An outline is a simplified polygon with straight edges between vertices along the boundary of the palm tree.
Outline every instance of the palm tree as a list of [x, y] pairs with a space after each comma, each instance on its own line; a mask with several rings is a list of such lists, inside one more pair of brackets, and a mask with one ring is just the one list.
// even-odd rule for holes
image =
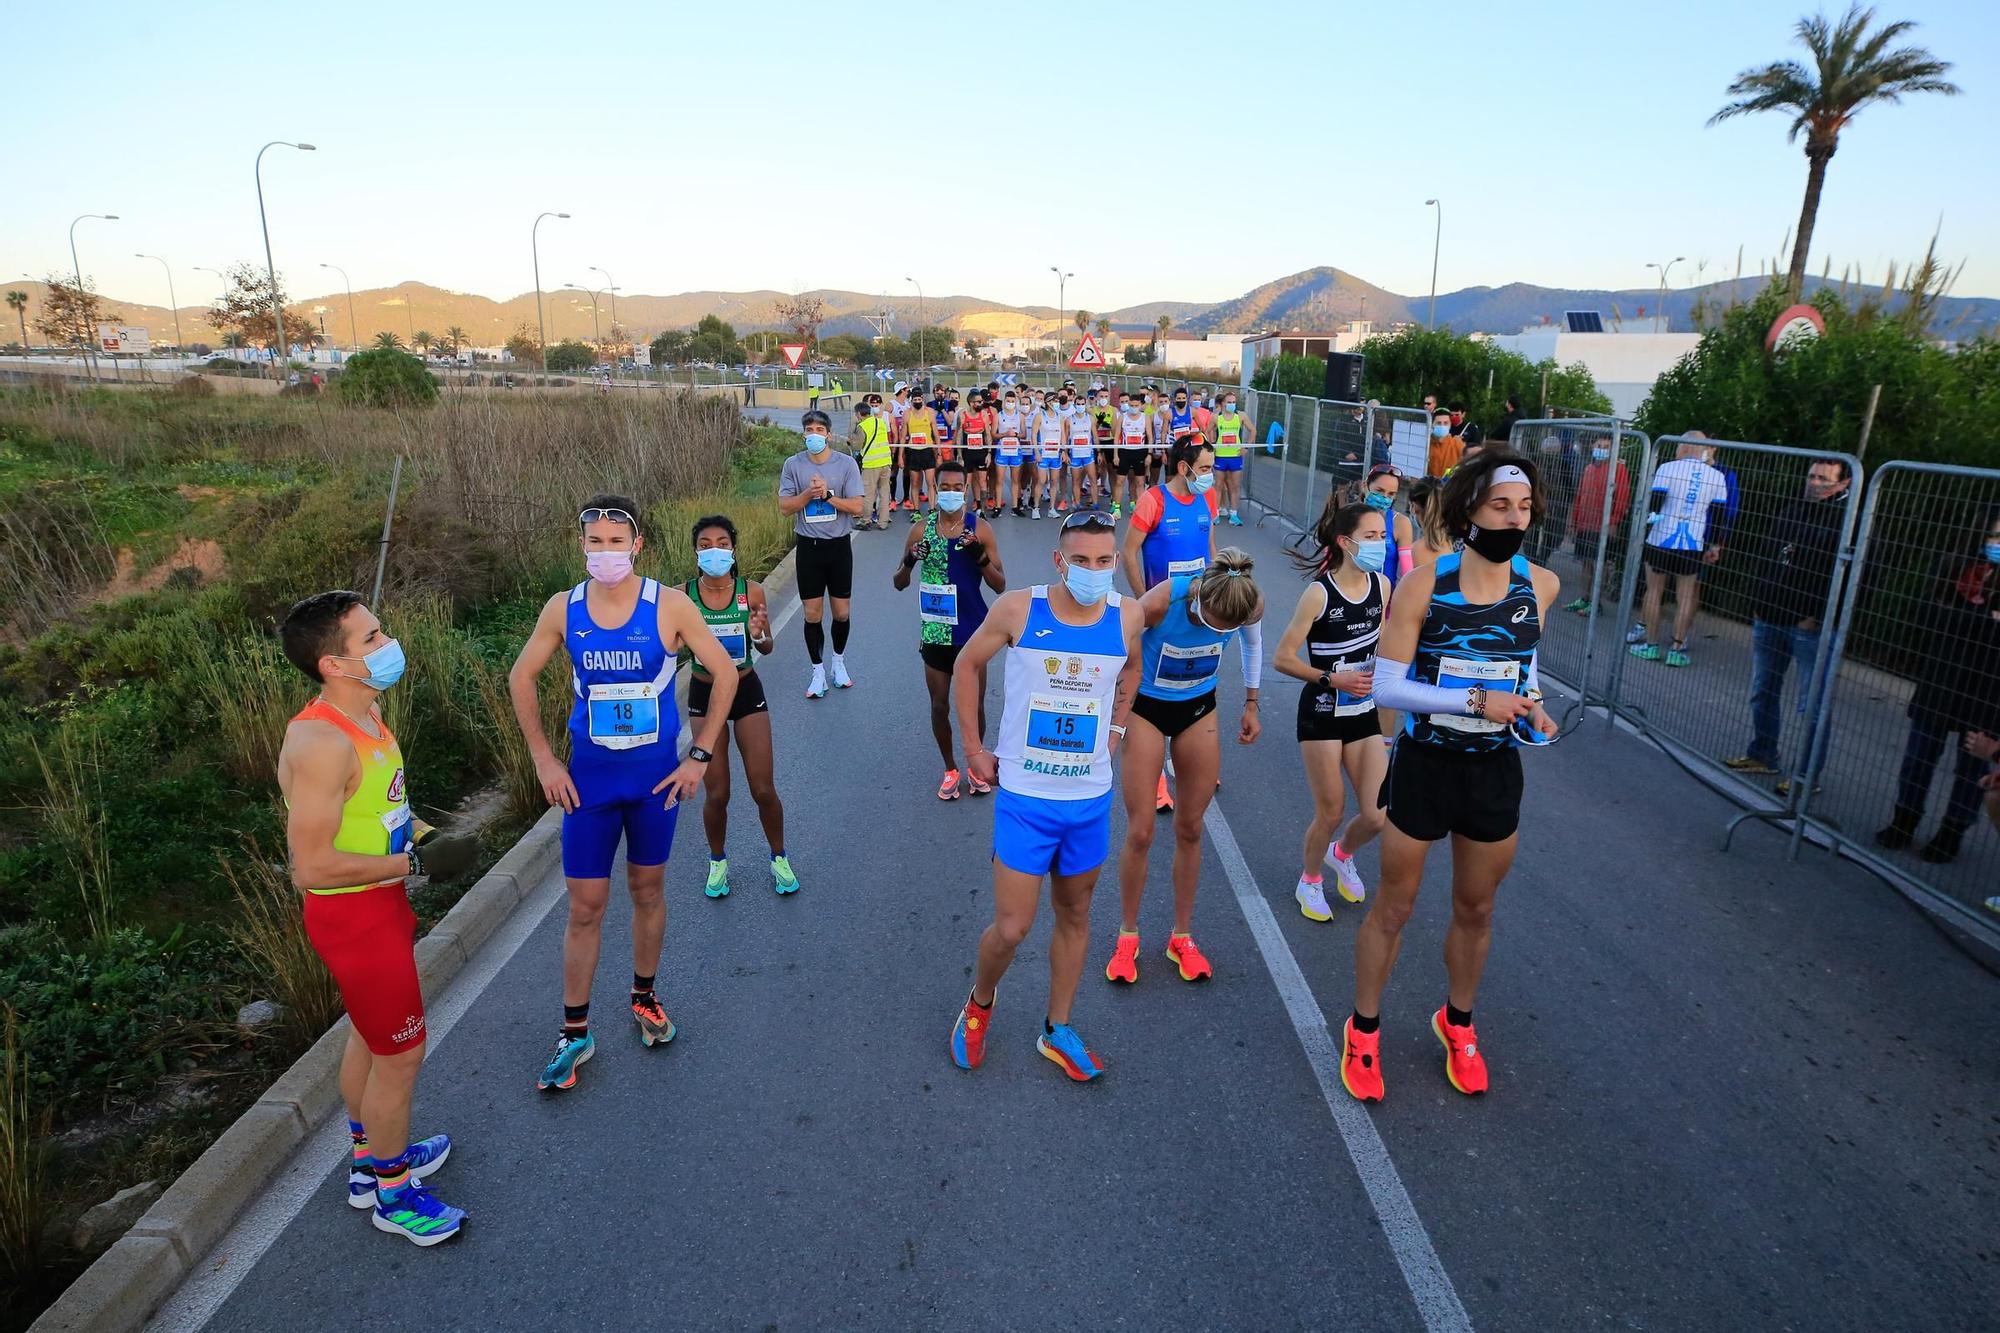
[[224, 334], [221, 341], [222, 346], [229, 349], [239, 349], [246, 348], [249, 344], [247, 336], [239, 331], [231, 331]]
[[1952, 66], [1922, 47], [1907, 46], [1889, 50], [1889, 44], [1917, 26], [1909, 21], [1892, 22], [1872, 31], [1875, 11], [1856, 4], [1831, 28], [1824, 14], [1801, 18], [1795, 29], [1796, 39], [1812, 53], [1814, 69], [1789, 59], [1741, 72], [1727, 91], [1735, 100], [1710, 117], [1709, 125], [1752, 112], [1783, 111], [1793, 117], [1788, 139], [1795, 142], [1803, 131], [1809, 175], [1790, 262], [1789, 287], [1795, 299], [1800, 295], [1828, 162], [1837, 150], [1840, 133], [1868, 103], [1898, 104], [1905, 94], [1934, 92], [1954, 96], [1962, 90], [1943, 78]]
[[1157, 336], [1163, 336], [1173, 327], [1173, 321], [1169, 315], [1161, 314], [1156, 321]]
[[421, 353], [427, 355], [429, 348], [437, 342], [436, 338], [427, 330], [417, 330], [412, 337], [412, 343]]
[[470, 338], [467, 332], [460, 326], [454, 324], [446, 329], [444, 336], [448, 344], [449, 351], [455, 356]]
[[403, 346], [400, 338], [392, 331], [381, 331], [374, 337], [373, 348], [380, 350], [400, 350]]
[[6, 303], [9, 309], [14, 311], [20, 324], [22, 349], [26, 352], [30, 346], [25, 318], [25, 312], [30, 300], [26, 292], [16, 290], [9, 290], [6, 294]]
[[1095, 321], [1096, 331], [1101, 341], [1109, 338], [1112, 326], [1109, 318], [1100, 316]]

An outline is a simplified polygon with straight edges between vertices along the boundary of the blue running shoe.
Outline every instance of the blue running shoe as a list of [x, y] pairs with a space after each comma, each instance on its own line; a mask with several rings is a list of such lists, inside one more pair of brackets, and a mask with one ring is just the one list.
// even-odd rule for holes
[[1085, 1047], [1082, 1040], [1068, 1024], [1055, 1026], [1037, 1040], [1037, 1048], [1045, 1057], [1058, 1064], [1071, 1079], [1078, 1081], [1089, 1081], [1101, 1075], [1105, 1071], [1096, 1056]]
[[434, 1245], [450, 1238], [459, 1232], [467, 1215], [464, 1210], [449, 1206], [436, 1199], [420, 1184], [412, 1183], [399, 1192], [393, 1200], [377, 1202], [371, 1219], [376, 1229], [402, 1236], [421, 1247]]
[[[448, 1135], [436, 1135], [408, 1146], [403, 1159], [413, 1179], [422, 1180], [442, 1166], [450, 1154], [451, 1143]], [[351, 1160], [348, 1184], [350, 1206], [357, 1209], [373, 1208], [377, 1203], [376, 1184], [374, 1173]]]
[[576, 1068], [591, 1058], [595, 1051], [594, 1035], [587, 1033], [579, 1039], [566, 1034], [559, 1038], [554, 1055], [537, 1078], [538, 1090], [560, 1089], [565, 1091], [575, 1086], [577, 1079]]

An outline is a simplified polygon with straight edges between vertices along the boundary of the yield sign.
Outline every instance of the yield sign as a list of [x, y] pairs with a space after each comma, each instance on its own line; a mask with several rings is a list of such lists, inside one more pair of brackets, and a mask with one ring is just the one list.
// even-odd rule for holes
[[779, 345], [788, 367], [797, 369], [807, 348], [807, 343], [787, 343]]
[[1068, 361], [1069, 367], [1077, 369], [1102, 369], [1106, 363], [1102, 351], [1093, 334], [1085, 332], [1079, 346]]

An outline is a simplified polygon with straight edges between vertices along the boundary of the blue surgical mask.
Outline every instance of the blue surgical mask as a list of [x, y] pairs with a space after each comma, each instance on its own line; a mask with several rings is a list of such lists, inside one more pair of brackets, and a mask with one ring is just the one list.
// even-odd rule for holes
[[1381, 512], [1388, 512], [1393, 506], [1394, 498], [1385, 492], [1369, 492], [1365, 498], [1365, 503], [1370, 507]]
[[1089, 569], [1066, 563], [1064, 575], [1065, 586], [1074, 598], [1083, 605], [1093, 605], [1101, 601], [1111, 592], [1115, 578], [1115, 569]]
[[1601, 448], [1594, 448], [1592, 451], [1592, 458], [1597, 461], [1606, 461], [1610, 458], [1610, 453], [1609, 449]]
[[1213, 473], [1207, 474], [1192, 474], [1189, 478], [1189, 484], [1192, 491], [1197, 494], [1206, 493], [1211, 489], [1215, 481], [1215, 477]]
[[406, 658], [400, 642], [391, 640], [361, 658], [339, 657], [335, 660], [359, 660], [368, 671], [368, 675], [361, 678], [367, 685], [379, 691], [387, 690], [401, 679], [406, 670]]
[[805, 433], [803, 437], [806, 450], [814, 455], [831, 449], [831, 440], [826, 434]]
[[721, 577], [731, 572], [735, 564], [734, 552], [727, 549], [710, 547], [697, 551], [697, 564], [703, 575], [711, 577]]
[[1984, 547], [1984, 553], [1987, 560], [1996, 565], [2000, 565], [2000, 542], [1988, 541]]
[[937, 495], [937, 502], [940, 510], [947, 513], [954, 513], [963, 509], [965, 502], [964, 491], [940, 491]]
[[1357, 541], [1353, 557], [1356, 567], [1368, 573], [1380, 573], [1385, 571], [1387, 543], [1385, 539]]
[[1433, 438], [1442, 438], [1446, 436], [1448, 432], [1448, 426], [1435, 424], [1431, 428], [1431, 434]]

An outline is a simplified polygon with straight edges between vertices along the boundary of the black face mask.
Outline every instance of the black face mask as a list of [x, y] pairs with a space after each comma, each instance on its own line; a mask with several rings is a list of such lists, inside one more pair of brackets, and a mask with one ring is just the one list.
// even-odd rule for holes
[[1489, 530], [1473, 525], [1465, 540], [1466, 547], [1483, 558], [1494, 563], [1507, 563], [1520, 551], [1526, 535], [1525, 529], [1511, 528]]

